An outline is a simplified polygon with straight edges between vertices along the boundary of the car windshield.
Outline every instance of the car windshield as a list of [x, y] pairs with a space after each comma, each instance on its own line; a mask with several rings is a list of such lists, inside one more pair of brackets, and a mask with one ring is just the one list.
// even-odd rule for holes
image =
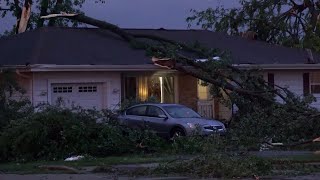
[[162, 107], [167, 111], [168, 114], [174, 118], [200, 118], [201, 116], [197, 113], [191, 109], [183, 106], [164, 106], [166, 107]]

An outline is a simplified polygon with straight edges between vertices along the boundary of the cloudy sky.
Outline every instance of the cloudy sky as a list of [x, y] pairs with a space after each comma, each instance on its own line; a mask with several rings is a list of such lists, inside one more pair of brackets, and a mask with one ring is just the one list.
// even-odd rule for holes
[[[124, 28], [161, 28], [161, 27], [169, 29], [183, 29], [187, 28], [187, 24], [185, 20], [190, 14], [190, 9], [202, 10], [211, 7], [215, 7], [219, 5], [223, 5], [226, 7], [232, 7], [237, 5], [237, 0], [106, 0], [106, 4], [96, 4], [94, 0], [87, 0], [82, 9], [86, 15], [103, 20], [105, 20], [118, 25]], [[7, 29], [11, 28], [16, 20], [12, 17], [8, 16], [5, 18], [0, 18], [0, 33]]]

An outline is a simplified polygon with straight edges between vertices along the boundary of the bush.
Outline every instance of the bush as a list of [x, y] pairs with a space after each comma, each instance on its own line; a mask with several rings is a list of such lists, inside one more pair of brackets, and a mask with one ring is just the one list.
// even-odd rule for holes
[[217, 152], [224, 151], [226, 147], [226, 138], [222, 137], [218, 135], [214, 135], [206, 137], [198, 136], [184, 137], [180, 137], [174, 140], [169, 149], [170, 153], [182, 154], [180, 153], [187, 154], [200, 154], [198, 153], [205, 154], [213, 153]]
[[[142, 149], [136, 145], [142, 141], [144, 146], [152, 146], [158, 149], [154, 144], [155, 142], [160, 145], [161, 140], [156, 136], [150, 132], [146, 131], [134, 131], [120, 125], [115, 121], [109, 117], [104, 116], [104, 113], [96, 111], [90, 111], [79, 109], [75, 111], [48, 106], [38, 112], [32, 113], [24, 118], [13, 121], [0, 133], [0, 144], [1, 160], [4, 161], [12, 160], [17, 161], [26, 161], [44, 159], [54, 160], [55, 159], [60, 159], [73, 154], [88, 154], [94, 156], [99, 156], [118, 155], [126, 153], [138, 152]], [[96, 119], [104, 118], [105, 123], [96, 123]]]
[[297, 99], [294, 103], [288, 103], [281, 106], [277, 105], [272, 105], [264, 107], [254, 107], [250, 113], [238, 113], [234, 119], [229, 130], [233, 137], [237, 137], [241, 142], [241, 144], [248, 146], [261, 143], [272, 139], [273, 142], [291, 143], [309, 140], [314, 138], [319, 137], [320, 126], [319, 111], [309, 106], [308, 100], [301, 99]]

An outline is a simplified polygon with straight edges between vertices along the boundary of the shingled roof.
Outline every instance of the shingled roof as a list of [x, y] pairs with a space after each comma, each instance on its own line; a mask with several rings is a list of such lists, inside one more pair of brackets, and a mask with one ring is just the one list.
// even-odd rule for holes
[[[16, 35], [7, 37], [0, 39], [0, 65], [46, 64], [69, 65], [133, 65], [152, 64], [151, 59], [145, 55], [145, 51], [133, 49], [128, 43], [121, 40], [118, 36], [113, 34], [108, 31], [94, 28], [72, 28], [50, 27], [46, 27]], [[149, 34], [156, 35], [181, 42], [193, 43], [197, 41], [205, 46], [230, 52], [233, 64], [302, 64], [306, 62], [308, 56], [306, 51], [301, 49], [284, 47], [270, 44], [263, 42], [245, 39], [240, 37], [230, 36], [220, 33], [202, 30], [165, 30], [161, 29], [157, 30], [139, 29], [127, 29], [127, 31], [138, 34]], [[320, 59], [319, 54], [314, 54], [315, 60]]]

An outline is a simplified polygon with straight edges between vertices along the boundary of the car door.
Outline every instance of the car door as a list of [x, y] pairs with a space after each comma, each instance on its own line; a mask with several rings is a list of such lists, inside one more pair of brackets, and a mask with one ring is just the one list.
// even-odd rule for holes
[[124, 120], [127, 126], [132, 127], [130, 128], [135, 128], [144, 129], [145, 127], [145, 121], [144, 121], [146, 117], [147, 106], [146, 105], [142, 105], [140, 106], [135, 106], [131, 108], [130, 108], [126, 111], [126, 115], [124, 116]]
[[[155, 131], [160, 135], [165, 136], [169, 133], [170, 129], [169, 125], [167, 122], [167, 118], [164, 118], [166, 115], [162, 109], [156, 106], [150, 105], [147, 108], [147, 116], [145, 117], [146, 125], [151, 129]], [[160, 115], [165, 116], [163, 117], [159, 117]]]

